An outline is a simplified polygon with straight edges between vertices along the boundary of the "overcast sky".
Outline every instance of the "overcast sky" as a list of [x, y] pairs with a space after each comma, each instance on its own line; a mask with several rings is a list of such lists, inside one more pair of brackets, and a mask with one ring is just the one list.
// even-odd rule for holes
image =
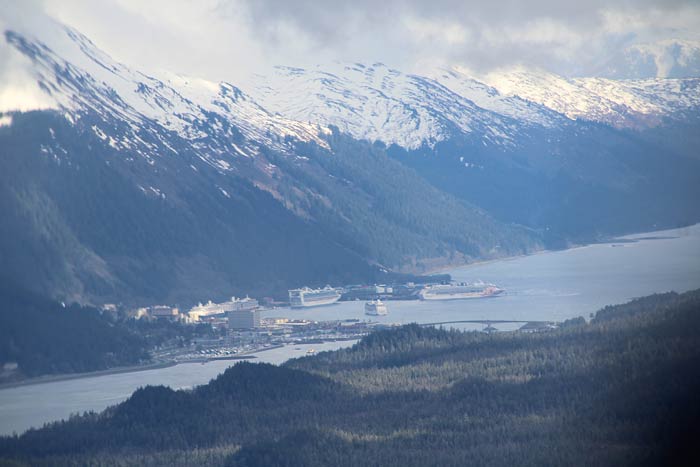
[[271, 64], [299, 65], [303, 66], [337, 60], [343, 61], [380, 62], [414, 73], [435, 64], [457, 64], [479, 73], [519, 64], [540, 67], [567, 75], [590, 75], [621, 48], [632, 43], [674, 38], [697, 40], [700, 29], [700, 1], [648, 0], [627, 1], [613, 0], [533, 0], [520, 2], [496, 0], [473, 1], [469, 0], [364, 0], [348, 1], [290, 0], [72, 0], [16, 1], [0, 0], [0, 7], [11, 3], [25, 17], [45, 13], [78, 29], [118, 60], [148, 70], [162, 69], [210, 79], [231, 81]]

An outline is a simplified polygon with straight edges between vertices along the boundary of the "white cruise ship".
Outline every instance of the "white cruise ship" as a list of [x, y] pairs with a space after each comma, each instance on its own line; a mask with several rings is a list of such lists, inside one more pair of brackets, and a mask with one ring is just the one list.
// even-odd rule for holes
[[365, 303], [365, 314], [372, 316], [384, 316], [388, 314], [388, 310], [385, 304], [380, 300], [370, 301]]
[[419, 297], [423, 300], [445, 300], [468, 299], [493, 297], [502, 294], [504, 290], [492, 284], [487, 284], [480, 282], [470, 284], [466, 283], [443, 284], [426, 286], [419, 294]]
[[341, 295], [338, 290], [327, 285], [325, 288], [319, 289], [311, 289], [307, 287], [299, 289], [289, 290], [289, 296], [290, 306], [293, 308], [301, 308], [317, 306], [328, 305], [335, 303], [340, 299]]
[[198, 322], [207, 317], [213, 317], [219, 315], [225, 315], [227, 312], [232, 311], [253, 310], [258, 308], [258, 301], [247, 296], [244, 298], [231, 297], [230, 301], [219, 303], [214, 303], [210, 300], [205, 304], [200, 303], [196, 306], [189, 310], [188, 314], [190, 322]]

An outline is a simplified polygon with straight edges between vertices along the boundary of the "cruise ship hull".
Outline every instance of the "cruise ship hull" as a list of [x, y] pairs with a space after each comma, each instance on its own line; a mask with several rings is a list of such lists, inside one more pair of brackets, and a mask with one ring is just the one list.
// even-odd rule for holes
[[341, 295], [338, 290], [327, 285], [324, 289], [311, 289], [307, 287], [297, 289], [289, 290], [289, 303], [292, 308], [305, 308], [322, 306], [334, 304], [340, 299]]
[[385, 311], [381, 312], [376, 312], [369, 311], [365, 312], [365, 315], [370, 316], [387, 316], [388, 314], [389, 313]]
[[388, 312], [386, 305], [382, 303], [377, 304], [373, 302], [365, 304], [365, 314], [371, 316], [387, 316]]
[[436, 293], [429, 290], [423, 291], [419, 294], [420, 300], [431, 300], [435, 301], [454, 300], [477, 299], [495, 297], [503, 293], [503, 289], [493, 288], [489, 288], [478, 292], [458, 292], [454, 293], [444, 292]]
[[314, 300], [309, 301], [305, 300], [303, 303], [296, 303], [291, 305], [291, 308], [307, 308], [319, 306], [324, 306], [334, 304], [340, 299], [340, 295], [336, 297], [332, 297], [324, 299]]

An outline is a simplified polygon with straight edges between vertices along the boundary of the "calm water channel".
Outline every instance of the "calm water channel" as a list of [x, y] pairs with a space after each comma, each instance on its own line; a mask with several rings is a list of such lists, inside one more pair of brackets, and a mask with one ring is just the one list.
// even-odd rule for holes
[[[577, 316], [585, 316], [608, 304], [620, 303], [635, 297], [674, 290], [680, 292], [700, 287], [700, 224], [689, 228], [625, 237], [638, 242], [601, 244], [469, 266], [449, 271], [455, 280], [466, 281], [481, 280], [494, 283], [507, 290], [506, 295], [492, 299], [439, 302], [388, 302], [389, 315], [372, 319], [388, 323], [437, 322], [468, 320], [545, 320], [558, 321]], [[138, 387], [150, 384], [161, 384], [176, 388], [187, 388], [206, 383], [236, 361], [219, 361], [202, 364], [185, 364], [159, 369], [44, 383], [0, 390], [0, 434], [20, 433], [28, 429], [87, 410], [101, 410], [125, 399]], [[264, 312], [265, 317], [277, 316], [323, 320], [354, 318], [365, 319], [362, 302], [347, 302], [321, 308], [305, 310], [276, 309]], [[309, 346], [297, 345], [258, 353], [256, 360], [278, 364], [290, 358], [304, 355], [311, 346], [317, 351], [328, 350], [352, 344], [352, 341]], [[516, 324], [496, 324], [497, 328], [505, 330], [514, 329]], [[465, 325], [477, 329], [482, 325]]]

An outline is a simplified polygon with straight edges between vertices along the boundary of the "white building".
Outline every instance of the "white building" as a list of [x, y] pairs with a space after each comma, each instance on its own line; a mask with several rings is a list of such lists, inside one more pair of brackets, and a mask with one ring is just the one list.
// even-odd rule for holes
[[235, 310], [227, 312], [228, 322], [228, 329], [252, 329], [260, 327], [260, 312], [256, 309], [245, 309], [241, 310]]
[[232, 309], [227, 312], [228, 324], [228, 329], [251, 329], [260, 327], [260, 313], [258, 309], [258, 304], [257, 300], [246, 297], [245, 299], [237, 300], [232, 302]]

